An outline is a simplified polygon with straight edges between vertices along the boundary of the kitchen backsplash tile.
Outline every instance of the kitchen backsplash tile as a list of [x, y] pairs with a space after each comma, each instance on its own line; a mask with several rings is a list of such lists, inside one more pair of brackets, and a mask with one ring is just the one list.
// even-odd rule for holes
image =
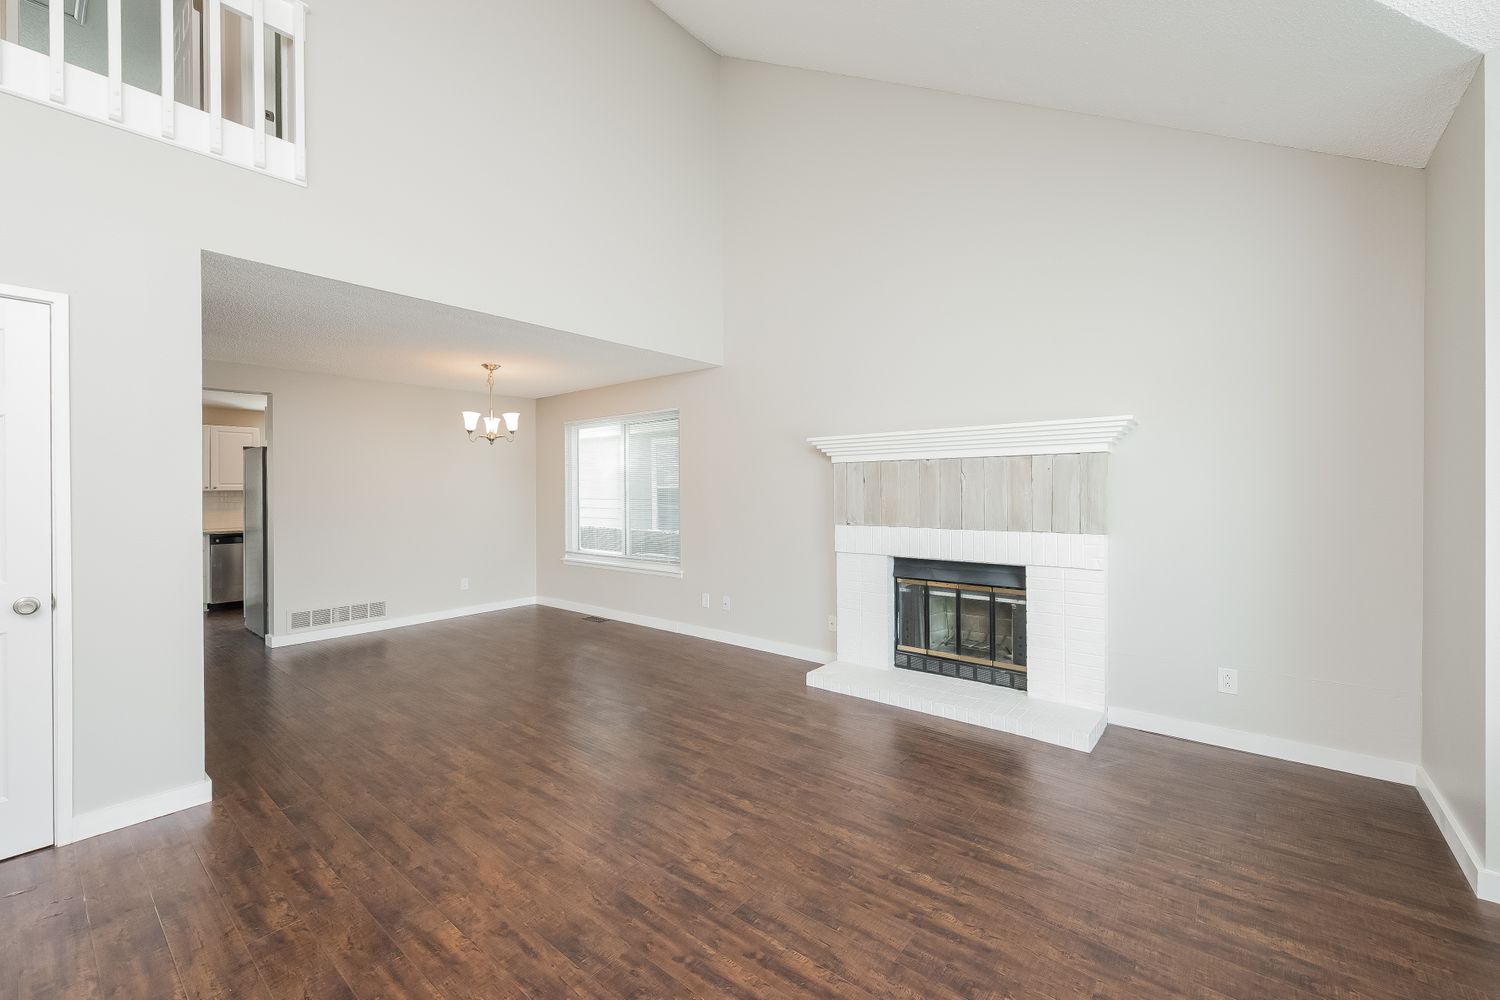
[[238, 491], [207, 491], [202, 494], [203, 498], [203, 529], [211, 531], [224, 531], [241, 530], [243, 526], [244, 494]]

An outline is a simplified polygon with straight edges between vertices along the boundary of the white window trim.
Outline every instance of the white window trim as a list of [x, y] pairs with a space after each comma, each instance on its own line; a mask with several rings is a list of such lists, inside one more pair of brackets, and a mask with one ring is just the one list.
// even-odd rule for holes
[[[669, 418], [678, 420], [679, 464], [678, 474], [679, 504], [681, 493], [681, 418], [679, 409], [668, 409], [570, 421], [564, 423], [564, 448], [565, 500], [563, 564], [594, 569], [603, 569], [677, 578], [683, 578], [681, 515], [679, 509], [679, 558], [675, 561], [609, 554], [574, 548], [574, 530], [577, 518], [576, 509], [575, 465], [573, 451], [574, 433], [579, 429]], [[655, 501], [655, 491], [653, 487], [653, 505]]]
[[644, 574], [680, 578], [684, 575], [680, 562], [676, 563], [571, 551], [565, 551], [562, 562], [567, 565], [640, 573]]

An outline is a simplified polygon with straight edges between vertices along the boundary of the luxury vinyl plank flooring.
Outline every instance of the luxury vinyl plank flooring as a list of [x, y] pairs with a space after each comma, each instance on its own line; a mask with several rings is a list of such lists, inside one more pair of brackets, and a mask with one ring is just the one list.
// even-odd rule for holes
[[1091, 756], [805, 688], [803, 663], [547, 609], [531, 608], [268, 652], [229, 615], [209, 618], [206, 684], [212, 804], [74, 845], [0, 863], [0, 998], [336, 1000], [661, 997], [992, 998], [1500, 1000], [1500, 907], [1475, 901], [1414, 789], [1112, 728]]

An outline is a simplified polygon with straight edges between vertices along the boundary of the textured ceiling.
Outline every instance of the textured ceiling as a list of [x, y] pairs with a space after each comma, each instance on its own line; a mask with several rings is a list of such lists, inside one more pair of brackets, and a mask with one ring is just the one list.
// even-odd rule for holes
[[1486, 53], [1500, 49], [1500, 4], [1492, 0], [1382, 0], [1384, 5], [1400, 12], [1417, 21], [1452, 37], [1477, 52]]
[[1500, 46], [1500, 0], [1140, 0], [653, 0], [660, 9], [721, 55], [1153, 124], [1411, 166], [1424, 166], [1484, 51]]
[[205, 359], [419, 385], [483, 391], [485, 374], [479, 365], [488, 361], [503, 365], [496, 375], [496, 391], [510, 396], [534, 398], [703, 368], [702, 363], [217, 254], [203, 254], [203, 350]]

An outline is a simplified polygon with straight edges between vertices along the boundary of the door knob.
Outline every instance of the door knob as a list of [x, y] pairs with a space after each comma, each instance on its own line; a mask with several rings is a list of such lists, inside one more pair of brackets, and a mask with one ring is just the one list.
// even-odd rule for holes
[[12, 610], [19, 615], [28, 616], [37, 612], [41, 607], [39, 600], [33, 597], [23, 597], [14, 601], [12, 605]]

